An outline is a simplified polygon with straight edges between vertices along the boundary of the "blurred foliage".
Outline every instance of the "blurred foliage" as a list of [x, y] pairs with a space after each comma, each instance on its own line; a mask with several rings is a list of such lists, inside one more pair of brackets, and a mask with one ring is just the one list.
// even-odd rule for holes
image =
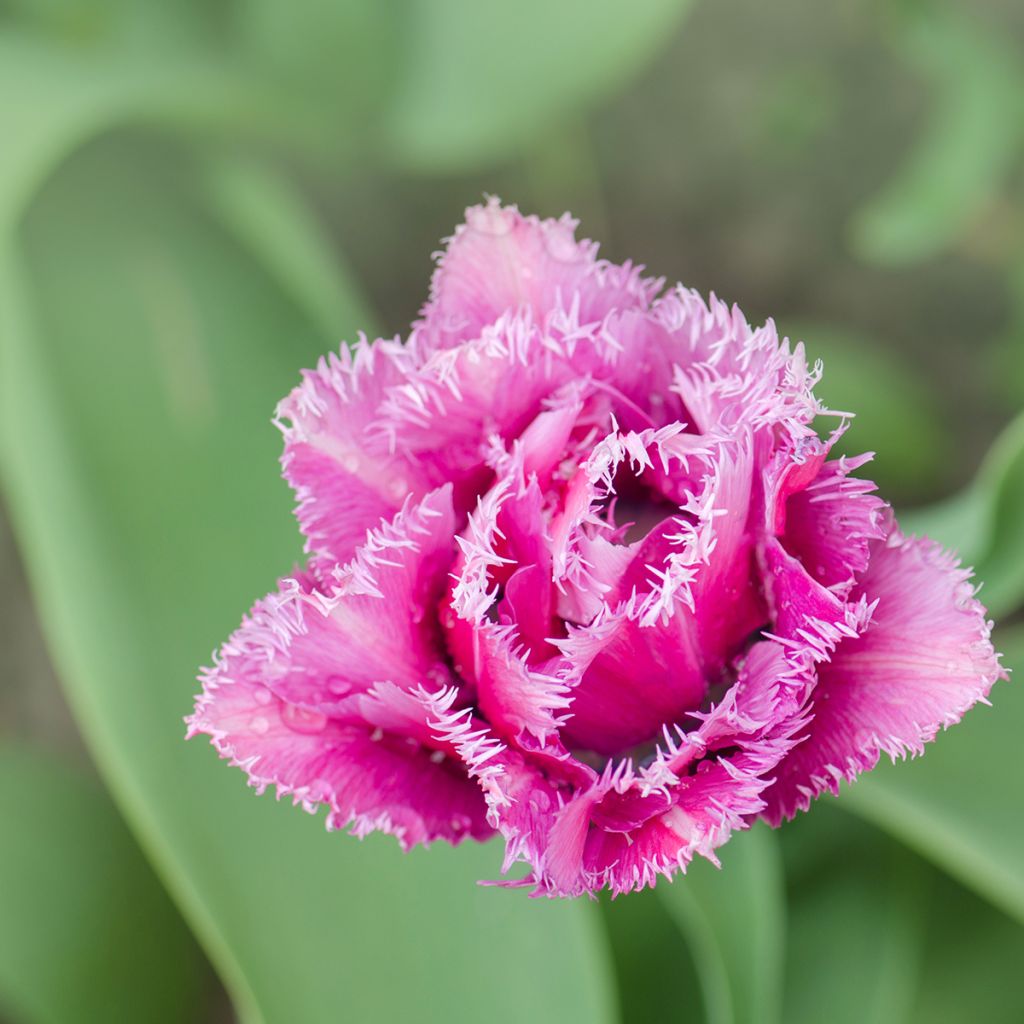
[[[670, 887], [601, 905], [549, 904], [470, 884], [499, 870], [493, 847], [440, 848], [403, 857], [392, 842], [326, 839], [318, 822], [252, 797], [209, 751], [180, 742], [198, 664], [300, 552], [285, 488], [273, 474], [279, 444], [266, 419], [301, 367], [358, 330], [401, 331], [424, 297], [431, 249], [482, 191], [552, 215], [570, 207], [612, 258], [637, 258], [671, 278], [740, 300], [751, 319], [771, 314], [825, 366], [824, 401], [856, 413], [843, 450], [877, 450], [874, 474], [914, 528], [928, 530], [977, 565], [993, 612], [1011, 618], [1024, 598], [1024, 334], [1024, 11], [1011, 0], [893, 0], [862, 6], [644, 0], [635, 4], [399, 0], [392, 4], [257, 0], [0, 0], [0, 479], [46, 632], [71, 705], [109, 789], [247, 1021], [358, 1019], [651, 1020], [670, 1005], [680, 1019], [729, 1022], [1021, 1020], [1024, 989], [1013, 968], [1024, 951], [1024, 808], [1015, 753], [1024, 705], [1008, 684], [914, 765], [887, 766], [773, 836], [760, 827], [730, 842], [721, 875], [704, 863]], [[131, 1002], [146, 1019], [196, 1020], [197, 972], [185, 932], [102, 795], [44, 755], [21, 751], [6, 764], [4, 874], [24, 880], [0, 923], [0, 1006], [15, 1021], [90, 1021]], [[1024, 668], [1021, 633], [1008, 626], [997, 642]], [[55, 907], [66, 908], [63, 934], [53, 936]], [[37, 775], [28, 801], [18, 773]]]
[[784, 874], [775, 836], [764, 823], [757, 823], [739, 842], [720, 850], [720, 867], [699, 859], [690, 865], [684, 882], [655, 889], [689, 943], [698, 970], [707, 1024], [730, 1024], [741, 1021], [753, 1024], [777, 1024], [781, 1021], [782, 973], [786, 940]]
[[51, 753], [5, 742], [0, 747], [0, 878], [0, 1011], [6, 1019], [58, 1024], [65, 1021], [102, 1022], [142, 1019], [156, 1023], [193, 1019], [198, 1014], [204, 978], [198, 949], [98, 783]]

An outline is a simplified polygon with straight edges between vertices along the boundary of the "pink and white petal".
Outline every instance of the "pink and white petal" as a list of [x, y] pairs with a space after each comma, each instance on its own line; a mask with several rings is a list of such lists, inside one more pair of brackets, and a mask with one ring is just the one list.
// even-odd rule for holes
[[384, 450], [406, 453], [434, 481], [452, 480], [458, 484], [476, 475], [475, 495], [486, 489], [491, 474], [486, 464], [497, 442], [510, 443], [522, 434], [539, 415], [564, 398], [567, 390], [589, 372], [600, 373], [603, 365], [597, 328], [570, 339], [543, 331], [528, 312], [504, 314], [477, 338], [452, 348], [435, 351], [400, 384], [388, 390], [371, 431], [374, 445]]
[[515, 206], [504, 207], [493, 197], [486, 205], [468, 208], [465, 223], [459, 226], [440, 257], [432, 281], [430, 297], [415, 330], [416, 337], [429, 349], [448, 348], [476, 338], [506, 311], [528, 310], [539, 324], [560, 314], [574, 315], [584, 322], [601, 320], [611, 309], [637, 305], [646, 307], [661, 283], [641, 278], [641, 268], [617, 267], [596, 259], [597, 244], [575, 239], [576, 221], [566, 215], [556, 221], [521, 215]]
[[824, 791], [838, 792], [839, 783], [873, 767], [883, 751], [893, 758], [920, 754], [940, 729], [956, 723], [974, 703], [985, 700], [993, 683], [1004, 675], [990, 641], [990, 625], [969, 581], [971, 572], [961, 569], [955, 558], [929, 539], [904, 538], [895, 528], [886, 541], [872, 544], [870, 563], [853, 594], [878, 603], [870, 622], [858, 636], [840, 641], [830, 661], [818, 667], [819, 679], [813, 693], [813, 717], [806, 739], [787, 756], [768, 797], [767, 819], [774, 824], [807, 808], [813, 798]]
[[204, 691], [189, 722], [189, 735], [208, 734], [220, 756], [245, 770], [252, 786], [262, 793], [267, 786], [275, 786], [278, 798], [286, 795], [312, 813], [322, 805], [328, 806], [327, 827], [332, 830], [348, 827], [359, 836], [378, 829], [395, 835], [405, 848], [442, 838], [455, 844], [468, 836], [483, 840], [493, 833], [486, 821], [486, 806], [479, 790], [456, 759], [445, 757], [411, 737], [387, 732], [366, 724], [336, 722], [324, 714], [285, 703], [264, 686], [256, 665], [229, 653], [206, 677]]
[[770, 320], [760, 327], [752, 329], [737, 306], [730, 307], [712, 295], [706, 303], [697, 292], [679, 287], [659, 300], [653, 313], [674, 338], [675, 344], [687, 347], [688, 356], [678, 359], [673, 390], [682, 400], [691, 423], [702, 433], [716, 425], [728, 427], [743, 423], [757, 430], [764, 428], [784, 432], [794, 439], [813, 435], [809, 423], [823, 410], [812, 392], [821, 375], [820, 366], [808, 367], [802, 343], [791, 347], [787, 339], [780, 340], [774, 323]]
[[299, 523], [307, 539], [307, 549], [337, 563], [347, 561], [364, 538], [367, 530], [394, 514], [409, 493], [422, 494], [425, 489], [423, 477], [415, 463], [373, 446], [367, 428], [376, 419], [377, 409], [387, 389], [398, 386], [420, 361], [414, 347], [407, 347], [396, 341], [379, 340], [371, 344], [362, 337], [357, 344], [322, 358], [315, 369], [305, 372], [303, 381], [278, 405], [275, 421], [286, 439], [282, 463], [284, 475], [297, 494]]

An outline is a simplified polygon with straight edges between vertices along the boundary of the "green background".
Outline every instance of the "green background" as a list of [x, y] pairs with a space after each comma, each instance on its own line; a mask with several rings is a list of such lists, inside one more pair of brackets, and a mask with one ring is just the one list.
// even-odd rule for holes
[[724, 848], [722, 873], [702, 863], [672, 884], [616, 901], [553, 902], [473, 884], [498, 872], [501, 851], [494, 844], [400, 854], [392, 839], [327, 836], [319, 820], [252, 794], [206, 745], [181, 741], [198, 666], [301, 551], [269, 415], [305, 365], [358, 332], [401, 333], [424, 301], [433, 253], [470, 204], [491, 193], [547, 216], [571, 209], [605, 254], [740, 303], [751, 320], [774, 319], [825, 363], [824, 401], [857, 413], [845, 450], [877, 450], [872, 473], [909, 528], [930, 531], [976, 565], [1009, 667], [1024, 668], [1024, 7], [1008, 0], [849, 3], [647, 0], [395, 0], [391, 3], [253, 0], [0, 0], [0, 1019], [6, 1022], [655, 1021], [770, 1023], [1024, 1021], [1024, 699], [1010, 682], [914, 763], [886, 766], [776, 833], [759, 825]]

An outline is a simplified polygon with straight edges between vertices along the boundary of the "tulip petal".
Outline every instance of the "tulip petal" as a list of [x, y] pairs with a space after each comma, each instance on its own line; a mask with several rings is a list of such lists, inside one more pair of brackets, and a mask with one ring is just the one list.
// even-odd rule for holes
[[989, 639], [990, 625], [969, 581], [971, 572], [961, 569], [955, 559], [932, 541], [904, 537], [895, 529], [886, 541], [873, 543], [870, 563], [855, 592], [878, 602], [872, 618], [861, 635], [840, 641], [830, 661], [820, 666], [807, 738], [787, 758], [769, 795], [768, 820], [773, 823], [807, 809], [813, 798], [823, 791], [839, 792], [839, 783], [873, 767], [883, 752], [894, 758], [920, 754], [940, 729], [955, 723], [979, 700], [985, 700], [993, 683], [1004, 675]]

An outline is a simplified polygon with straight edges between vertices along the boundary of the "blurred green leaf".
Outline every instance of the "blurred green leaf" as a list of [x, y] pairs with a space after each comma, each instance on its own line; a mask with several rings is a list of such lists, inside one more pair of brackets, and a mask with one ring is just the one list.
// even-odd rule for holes
[[206, 49], [216, 39], [219, 17], [218, 5], [196, 0], [178, 0], [174, 3], [166, 3], [161, 0], [6, 0], [13, 21], [16, 17], [19, 28], [79, 47], [111, 44], [164, 52]]
[[1019, 968], [1024, 959], [1024, 928], [944, 876], [936, 879], [930, 895], [924, 953], [916, 1002], [912, 1012], [905, 1020], [912, 1024], [962, 1024], [966, 1021], [983, 1021], [987, 1024], [1018, 1024], [1024, 1017], [1024, 976]]
[[[815, 392], [830, 409], [855, 413], [849, 429], [837, 447], [837, 453], [855, 455], [867, 451], [877, 451], [876, 457], [862, 473], [878, 482], [882, 492], [889, 496], [913, 493], [934, 483], [945, 470], [948, 429], [928, 385], [895, 346], [883, 346], [852, 331], [829, 325], [803, 323], [786, 325], [790, 337], [804, 340], [809, 360], [822, 359], [825, 374]], [[823, 421], [827, 429], [834, 429], [835, 421]]]
[[[1020, 783], [1020, 737], [1024, 732], [1024, 689], [1017, 683], [999, 683], [992, 692], [992, 707], [976, 707], [950, 732], [942, 734], [921, 759], [903, 765], [881, 764], [842, 795], [842, 805], [885, 829], [1006, 912], [1024, 923], [1024, 790]], [[997, 632], [994, 640], [1008, 667], [1024, 671], [1024, 627]]]
[[1024, 596], [1024, 416], [1023, 412], [1004, 429], [986, 456], [974, 480], [964, 491], [941, 503], [902, 514], [900, 520], [905, 532], [926, 534], [955, 549], [966, 563], [974, 566], [977, 580], [983, 584], [982, 599], [993, 615], [1000, 616], [1019, 607]]
[[695, 1024], [702, 1019], [702, 990], [690, 949], [656, 890], [648, 889], [613, 899], [602, 893], [600, 905], [610, 944], [618, 984], [620, 1024], [646, 1024], [658, 1020], [686, 1020]]
[[411, 0], [407, 36], [410, 49], [387, 128], [397, 160], [413, 169], [437, 173], [464, 172], [518, 153], [532, 141], [543, 137], [569, 116], [612, 93], [668, 39], [690, 0], [639, 0], [626, 6], [613, 0], [564, 0], [560, 3], [529, 0], [506, 4], [477, 3], [472, 0]]
[[182, 921], [104, 793], [85, 771], [71, 767], [52, 754], [5, 742], [0, 745], [0, 969], [0, 1004], [6, 1012], [4, 1020], [57, 1024], [101, 1024], [112, 1021], [182, 1022], [198, 1020], [204, 975], [202, 959]]
[[[1006, 283], [1010, 308], [1006, 323], [990, 355], [990, 379], [993, 392], [1005, 399], [1012, 408], [1024, 407], [1024, 234], [1018, 226], [1016, 233], [1020, 247], [1011, 255], [1006, 268], [1007, 278]], [[1024, 200], [1016, 215], [1020, 225], [1024, 225]]]
[[[244, 1020], [315, 1022], [333, 1018], [449, 1020], [454, 1008], [468, 1020], [609, 1020], [609, 976], [595, 908], [585, 904], [528, 900], [522, 893], [478, 887], [474, 880], [497, 875], [500, 856], [494, 846], [440, 847], [403, 856], [392, 839], [357, 840], [324, 834], [321, 822], [247, 793], [242, 774], [219, 763], [210, 746], [183, 743], [182, 717], [190, 708], [197, 666], [300, 551], [287, 494], [275, 471], [279, 442], [266, 422], [275, 402], [329, 343], [284, 293], [275, 279], [194, 202], [174, 153], [107, 146], [82, 155], [51, 182], [25, 224], [25, 263], [9, 248], [2, 251], [0, 310], [3, 466], [9, 503], [51, 644], [74, 708], [106, 778], [220, 970]], [[334, 329], [350, 333], [357, 325], [348, 317]]]
[[678, 877], [669, 885], [662, 883], [655, 890], [689, 942], [702, 987], [708, 1024], [772, 1024], [779, 1020], [785, 936], [785, 899], [782, 867], [774, 834], [761, 822], [748, 832], [734, 836], [720, 851], [721, 871], [702, 859], [695, 859], [684, 876]]
[[234, 156], [211, 162], [204, 177], [205, 192], [212, 209], [252, 255], [257, 256], [282, 289], [320, 330], [325, 338], [334, 339], [341, 324], [356, 323], [368, 334], [374, 335], [372, 316], [352, 282], [351, 273], [303, 200], [286, 178], [257, 160]]
[[297, 104], [292, 96], [244, 70], [237, 61], [208, 50], [151, 52], [143, 45], [77, 46], [41, 38], [27, 32], [11, 30], [0, 33], [0, 117], [5, 141], [0, 150], [0, 232], [8, 230], [39, 187], [77, 147], [111, 129], [129, 124], [183, 131], [198, 139], [216, 138], [219, 144], [242, 138], [271, 141], [302, 152], [336, 148], [337, 142], [324, 142], [326, 114], [321, 106], [304, 100]]
[[865, 260], [885, 265], [905, 265], [932, 257], [956, 241], [1001, 186], [1024, 140], [1024, 64], [1014, 45], [959, 6], [938, 2], [905, 5], [896, 22], [893, 45], [930, 80], [935, 95], [934, 108], [925, 130], [896, 174], [857, 214], [851, 225], [853, 249]]
[[916, 997], [925, 932], [929, 875], [916, 858], [861, 826], [858, 831], [843, 827], [842, 813], [824, 803], [807, 816], [783, 827], [783, 846], [788, 846], [795, 835], [804, 832], [820, 834], [822, 817], [830, 826], [835, 818], [845, 838], [842, 850], [821, 860], [813, 872], [804, 871], [790, 880], [785, 1012], [785, 1024], [818, 1024], [825, 1019], [831, 1024], [905, 1024]]
[[330, 110], [330, 124], [341, 145], [350, 144], [349, 129], [382, 110], [391, 92], [398, 67], [403, 28], [407, 19], [408, 0], [384, 4], [340, 3], [335, 0], [299, 0], [285, 5], [275, 0], [248, 0], [231, 6], [231, 31], [244, 58], [264, 77], [303, 97], [303, 102], [321, 105]]

